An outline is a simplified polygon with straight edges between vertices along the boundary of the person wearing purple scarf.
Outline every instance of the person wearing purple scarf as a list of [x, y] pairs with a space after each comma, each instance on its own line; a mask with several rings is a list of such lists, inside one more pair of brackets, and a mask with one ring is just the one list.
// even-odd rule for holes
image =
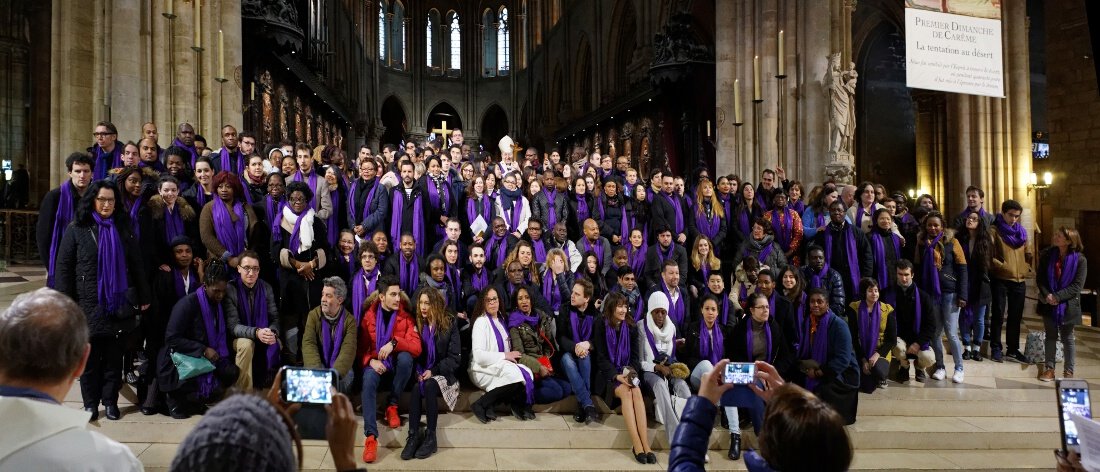
[[972, 213], [976, 213], [990, 226], [994, 225], [995, 215], [986, 211], [984, 204], [985, 192], [981, 188], [971, 185], [965, 190], [966, 200], [967, 204], [963, 211], [958, 214], [953, 221], [955, 227], [961, 227], [965, 222], [966, 217]]
[[776, 242], [783, 251], [787, 261], [794, 265], [801, 265], [799, 256], [803, 241], [803, 226], [800, 213], [794, 209], [789, 208], [787, 195], [782, 189], [778, 189], [774, 192], [772, 209], [765, 214], [765, 219], [771, 223]]
[[860, 284], [861, 301], [853, 302], [846, 308], [846, 317], [849, 321], [848, 325], [853, 343], [853, 348], [857, 361], [861, 367], [860, 390], [865, 393], [872, 393], [878, 388], [885, 387], [892, 357], [891, 353], [897, 343], [897, 327], [893, 306], [881, 301], [878, 282], [872, 278], [863, 278]]
[[86, 150], [93, 157], [95, 178], [97, 180], [105, 178], [107, 176], [110, 169], [121, 167], [122, 163], [121, 159], [121, 155], [123, 148], [117, 141], [118, 133], [115, 125], [109, 122], [104, 121], [96, 124], [93, 134], [95, 140], [95, 144]]
[[952, 382], [959, 383], [963, 381], [962, 345], [959, 334], [959, 319], [962, 309], [968, 305], [970, 279], [966, 257], [960, 243], [953, 236], [944, 231], [944, 217], [938, 212], [932, 211], [923, 219], [924, 229], [918, 237], [917, 258], [916, 262], [919, 276], [917, 282], [921, 289], [927, 291], [939, 309], [934, 311], [937, 321], [937, 329], [932, 341], [932, 348], [936, 355], [937, 365], [932, 377], [936, 380], [942, 380], [946, 375], [944, 363], [944, 351], [941, 339], [944, 332], [946, 332], [955, 366]]
[[[720, 360], [729, 358], [728, 347], [733, 341], [732, 327], [719, 322], [720, 301], [709, 294], [701, 294], [700, 317], [682, 325], [681, 331], [685, 340], [678, 352], [678, 359], [682, 360], [690, 370], [689, 383], [696, 390], [700, 387], [703, 377], [715, 368]], [[730, 425], [731, 447], [729, 454], [731, 461], [740, 457], [740, 439], [738, 426], [739, 420], [736, 407], [724, 408]]]
[[451, 187], [447, 180], [447, 175], [443, 172], [440, 156], [432, 156], [426, 162], [427, 172], [423, 175], [418, 183], [422, 190], [422, 194], [427, 195], [427, 202], [423, 216], [428, 240], [423, 241], [431, 247], [444, 236], [446, 223], [454, 212], [455, 198], [451, 191]]
[[508, 320], [501, 309], [502, 298], [497, 289], [490, 287], [483, 291], [473, 312], [474, 321], [471, 330], [472, 357], [468, 370], [470, 378], [477, 387], [486, 393], [470, 406], [474, 416], [483, 424], [497, 419], [494, 409], [497, 403], [505, 401], [509, 403], [513, 414], [520, 420], [535, 419], [530, 407], [534, 400], [534, 377], [529, 368], [518, 362], [523, 355], [513, 347], [507, 326]]
[[490, 285], [489, 269], [486, 266], [486, 252], [483, 247], [476, 245], [470, 248], [469, 259], [469, 263], [465, 270], [463, 270], [461, 275], [462, 281], [462, 295], [466, 303], [465, 306], [472, 308], [477, 302], [477, 296], [486, 288]]
[[333, 211], [331, 198], [323, 176], [325, 172], [325, 168], [318, 168], [313, 158], [309, 144], [299, 143], [295, 148], [295, 159], [299, 168], [298, 172], [289, 177], [289, 181], [305, 182], [309, 187], [313, 195], [310, 206], [317, 212], [317, 217], [323, 220], [327, 220]]
[[411, 234], [405, 234], [400, 237], [399, 252], [386, 260], [383, 266], [383, 274], [392, 275], [398, 278], [402, 291], [406, 293], [413, 293], [419, 288], [421, 267], [420, 257], [417, 253], [417, 242]]
[[329, 265], [331, 250], [324, 235], [328, 233], [324, 223], [310, 204], [312, 194], [307, 184], [300, 182], [289, 182], [286, 190], [287, 202], [279, 213], [277, 235], [273, 234], [271, 256], [280, 268], [278, 272], [281, 300], [279, 308], [281, 328], [285, 347], [297, 356], [299, 341], [299, 334], [304, 325], [304, 316], [321, 297], [322, 287], [320, 273]]
[[202, 267], [202, 262], [194, 257], [195, 252], [192, 240], [186, 236], [178, 236], [164, 247], [170, 260], [166, 262], [168, 270], [154, 270], [151, 274], [153, 299], [158, 301], [154, 306], [156, 311], [142, 319], [142, 328], [145, 339], [146, 368], [149, 375], [143, 376], [142, 383], [137, 386], [139, 399], [145, 399], [140, 408], [143, 415], [150, 416], [158, 414], [164, 403], [164, 397], [159, 388], [155, 373], [159, 371], [159, 351], [164, 346], [165, 332], [174, 305], [185, 296], [198, 290], [202, 282], [198, 269]]
[[179, 124], [177, 128], [177, 134], [171, 146], [184, 148], [190, 155], [190, 159], [188, 162], [189, 168], [195, 168], [196, 162], [200, 156], [195, 144], [195, 138], [196, 134], [193, 126], [189, 123], [184, 122]]
[[389, 220], [388, 213], [390, 207], [389, 194], [384, 185], [379, 185], [379, 181], [376, 177], [376, 167], [373, 161], [366, 159], [359, 163], [359, 178], [351, 183], [348, 193], [348, 222], [358, 238], [367, 239], [376, 231], [380, 229], [388, 229]]
[[239, 179], [234, 175], [223, 171], [215, 176], [213, 182], [217, 198], [203, 208], [199, 219], [200, 235], [210, 258], [220, 258], [228, 261], [231, 267], [237, 267], [239, 254], [249, 247], [250, 236], [254, 226], [258, 220], [252, 207], [242, 202], [243, 189]]
[[[771, 309], [768, 298], [762, 294], [751, 294], [746, 300], [748, 315], [744, 321], [732, 328], [727, 355], [731, 362], [767, 362], [780, 371], [787, 372], [794, 361], [789, 341]], [[750, 415], [754, 430], [758, 435], [763, 424], [765, 406], [763, 401], [746, 386], [737, 386], [722, 395], [721, 405], [725, 408], [738, 407], [746, 410]], [[732, 438], [739, 442], [740, 437]], [[733, 433], [739, 434], [739, 428]]]
[[495, 207], [497, 215], [503, 218], [507, 225], [508, 233], [518, 240], [526, 230], [531, 214], [530, 204], [520, 188], [522, 177], [517, 171], [506, 175], [502, 179], [502, 187], [499, 194], [495, 200]]
[[[615, 293], [608, 296], [604, 303], [603, 314], [593, 335], [596, 369], [594, 393], [602, 395], [609, 406], [614, 407], [616, 403], [621, 403], [621, 410], [632, 445], [632, 452], [639, 463], [656, 463], [656, 457], [653, 453], [648, 435], [647, 417], [642, 395], [640, 354], [635, 342], [639, 337], [638, 328], [630, 312], [626, 298], [620, 294]], [[634, 379], [628, 377], [627, 371], [633, 371]]]
[[[572, 393], [570, 385], [567, 380], [553, 374], [553, 366], [549, 360], [555, 356], [555, 345], [552, 340], [555, 320], [554, 316], [536, 307], [531, 288], [521, 286], [514, 291], [512, 298], [515, 302], [515, 309], [508, 314], [507, 325], [512, 346], [521, 356], [516, 362], [531, 371], [535, 379], [533, 397], [535, 404], [548, 404], [560, 401]], [[525, 408], [521, 415], [524, 420], [534, 416], [533, 411], [528, 415]]]
[[583, 236], [574, 245], [581, 251], [582, 255], [594, 254], [598, 260], [599, 273], [601, 276], [606, 275], [611, 266], [612, 254], [612, 250], [611, 245], [608, 240], [600, 235], [600, 230], [599, 225], [594, 219], [590, 218], [583, 221]]
[[576, 423], [590, 423], [600, 418], [591, 398], [592, 340], [593, 326], [599, 313], [589, 303], [594, 291], [593, 283], [581, 277], [573, 284], [568, 311], [557, 317], [557, 338], [560, 354], [560, 369], [566, 374], [578, 403], [578, 408], [572, 417]]
[[695, 195], [695, 203], [693, 207], [693, 219], [695, 223], [696, 234], [704, 235], [712, 242], [715, 253], [721, 255], [726, 245], [727, 229], [727, 218], [729, 214], [717, 196], [714, 186], [710, 180], [704, 179], [698, 183]]
[[498, 216], [492, 219], [490, 224], [492, 233], [484, 246], [486, 253], [486, 266], [491, 272], [502, 268], [507, 256], [518, 241], [514, 236], [508, 233], [508, 227], [503, 218]]
[[821, 289], [813, 288], [807, 290], [808, 320], [798, 354], [800, 377], [797, 382], [829, 404], [844, 418], [846, 424], [855, 423], [860, 370], [853, 347], [853, 343], [847, 323], [829, 310], [826, 295]]
[[[166, 331], [165, 348], [160, 351], [160, 363], [162, 367], [158, 372], [157, 382], [160, 389], [166, 392], [169, 411], [173, 418], [186, 418], [199, 411], [202, 405], [193, 401], [197, 398], [204, 402], [216, 400], [237, 381], [240, 372], [231, 355], [227, 322], [227, 314], [234, 309], [227, 296], [229, 274], [227, 265], [223, 261], [215, 260], [209, 263], [204, 272], [204, 287], [178, 301], [172, 310]], [[214, 364], [214, 371], [181, 382], [171, 359], [172, 352], [196, 358], [204, 358]]]
[[844, 293], [849, 295], [847, 301], [855, 300], [854, 294], [858, 293], [858, 287], [859, 281], [864, 275], [869, 276], [873, 273], [872, 266], [873, 260], [865, 234], [846, 220], [844, 204], [838, 201], [829, 206], [830, 221], [824, 230], [817, 234], [815, 243], [825, 249], [826, 263], [841, 275], [844, 286]]
[[892, 357], [900, 363], [894, 380], [900, 384], [910, 381], [909, 371], [911, 360], [916, 362], [916, 381], [924, 382], [927, 374], [926, 369], [935, 365], [935, 358], [930, 346], [935, 329], [935, 321], [932, 312], [934, 306], [931, 298], [926, 292], [919, 289], [914, 282], [914, 266], [908, 259], [900, 259], [898, 263], [896, 274], [896, 284], [886, 290], [881, 299], [894, 308], [897, 342], [892, 351]]
[[129, 217], [119, 207], [122, 195], [112, 181], [94, 181], [78, 202], [73, 223], [68, 226], [60, 242], [56, 259], [55, 289], [71, 297], [82, 308], [89, 327], [90, 349], [86, 367], [80, 381], [85, 409], [96, 413], [101, 402], [106, 407], [108, 419], [115, 420], [120, 417], [117, 402], [123, 368], [123, 343], [118, 332], [130, 332], [136, 327], [135, 315], [149, 307], [150, 294], [139, 252], [126, 249], [137, 245], [130, 231]]
[[360, 270], [352, 277], [351, 303], [352, 313], [358, 323], [363, 315], [367, 298], [374, 293], [380, 273], [377, 248], [371, 241], [360, 246], [358, 257], [360, 264]]
[[543, 177], [543, 191], [531, 199], [532, 220], [537, 219], [543, 222], [546, 228], [552, 229], [559, 221], [567, 221], [568, 217], [566, 198], [567, 191], [564, 179], [558, 179], [553, 170], [545, 170]]
[[1075, 229], [1064, 227], [1057, 228], [1051, 238], [1051, 246], [1040, 255], [1036, 282], [1039, 289], [1039, 303], [1036, 310], [1043, 319], [1046, 336], [1044, 365], [1038, 377], [1040, 381], [1049, 382], [1055, 379], [1056, 343], [1060, 341], [1064, 349], [1064, 367], [1062, 378], [1072, 378], [1074, 374], [1075, 360], [1074, 326], [1080, 323], [1082, 318], [1081, 301], [1081, 292], [1087, 276], [1087, 261], [1083, 253], [1083, 246], [1079, 232]]
[[[424, 287], [413, 295], [416, 305], [416, 324], [421, 335], [422, 348], [415, 367], [417, 385], [412, 388], [412, 396], [409, 406], [408, 436], [400, 457], [405, 461], [413, 458], [424, 459], [438, 451], [436, 434], [439, 411], [437, 398], [443, 389], [457, 387], [457, 374], [461, 366], [461, 353], [460, 330], [464, 321], [455, 318], [446, 312], [441, 296], [437, 290]], [[426, 413], [426, 429], [422, 433], [420, 428], [422, 412]]]
[[36, 225], [36, 238], [39, 254], [47, 271], [46, 287], [55, 288], [56, 259], [61, 241], [67, 228], [74, 218], [78, 202], [92, 181], [94, 161], [87, 153], [76, 152], [69, 155], [64, 161], [70, 178], [60, 186], [49, 191], [44, 197], [39, 206], [39, 212]]
[[415, 185], [414, 176], [414, 167], [410, 161], [401, 161], [400, 169], [401, 182], [392, 188], [391, 199], [390, 218], [388, 228], [391, 241], [400, 241], [402, 234], [411, 234], [417, 243], [416, 251], [419, 256], [425, 256], [430, 245], [426, 241], [427, 234], [424, 217], [424, 198], [422, 186]]
[[225, 125], [221, 130], [222, 145], [213, 160], [215, 173], [226, 171], [238, 175], [243, 175], [246, 165], [248, 156], [243, 156], [238, 146], [239, 142], [238, 133], [234, 126], [229, 125]]
[[331, 369], [337, 371], [336, 390], [346, 394], [350, 393], [355, 374], [354, 370], [356, 353], [358, 344], [356, 317], [346, 310], [345, 303], [347, 292], [346, 286], [339, 277], [326, 277], [323, 282], [322, 294], [319, 306], [311, 310], [306, 316], [306, 325], [302, 337], [302, 355], [304, 367], [316, 369]]
[[569, 233], [569, 239], [574, 240], [580, 238], [582, 225], [584, 221], [592, 216], [594, 208], [593, 203], [583, 176], [578, 176], [573, 179], [572, 186], [572, 191], [567, 200], [567, 205], [569, 208], [567, 226]]
[[662, 180], [662, 191], [654, 197], [651, 207], [651, 213], [654, 224], [665, 225], [673, 232], [673, 240], [682, 245], [686, 245], [694, 230], [695, 224], [693, 214], [684, 202], [684, 199], [674, 192], [675, 180], [672, 175], [663, 175]]
[[[254, 385], [260, 388], [268, 387], [281, 363], [278, 341], [279, 327], [276, 299], [273, 289], [267, 282], [259, 279], [260, 265], [260, 256], [253, 251], [249, 250], [242, 253], [237, 268], [239, 279], [231, 283], [227, 295], [230, 302], [236, 309], [227, 312], [227, 325], [233, 339], [233, 348], [236, 353], [236, 363], [241, 372], [235, 387], [250, 391]], [[254, 355], [258, 350], [261, 355]]]
[[[990, 272], [992, 301], [991, 306], [990, 350], [992, 361], [1001, 362], [1004, 358], [1021, 363], [1027, 363], [1027, 359], [1020, 351], [1019, 343], [1026, 287], [1024, 282], [1031, 272], [1032, 254], [1032, 245], [1028, 243], [1028, 231], [1020, 221], [1023, 211], [1022, 205], [1014, 200], [1007, 200], [1001, 204], [1001, 211], [992, 227], [993, 251]], [[1002, 326], [1005, 326], [1005, 344], [1002, 344]]]

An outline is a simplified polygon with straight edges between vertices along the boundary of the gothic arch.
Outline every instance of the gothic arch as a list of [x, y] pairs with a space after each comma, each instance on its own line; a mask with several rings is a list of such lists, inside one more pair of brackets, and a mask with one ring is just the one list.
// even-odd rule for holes
[[382, 136], [382, 144], [396, 144], [405, 140], [408, 128], [408, 120], [404, 105], [397, 96], [392, 95], [383, 100], [380, 114], [382, 125], [386, 128]]
[[592, 111], [594, 102], [592, 80], [596, 80], [592, 71], [592, 57], [591, 46], [586, 35], [581, 35], [577, 49], [578, 53], [574, 68], [573, 89], [573, 109], [582, 112], [587, 112]]
[[497, 144], [502, 137], [509, 133], [509, 120], [504, 108], [495, 102], [493, 102], [483, 111], [479, 130], [481, 141], [487, 151], [494, 155], [498, 154]]
[[616, 19], [612, 24], [611, 32], [609, 36], [606, 66], [609, 70], [606, 76], [611, 80], [610, 84], [611, 88], [622, 91], [629, 88], [627, 69], [632, 61], [634, 53], [637, 47], [637, 38], [638, 18], [632, 0], [619, 0], [614, 7], [612, 18]]
[[433, 129], [437, 129], [441, 126], [443, 121], [447, 121], [447, 129], [463, 128], [463, 121], [456, 108], [450, 103], [445, 100], [439, 100], [429, 109], [431, 110], [426, 116], [426, 128], [427, 132], [431, 133]]

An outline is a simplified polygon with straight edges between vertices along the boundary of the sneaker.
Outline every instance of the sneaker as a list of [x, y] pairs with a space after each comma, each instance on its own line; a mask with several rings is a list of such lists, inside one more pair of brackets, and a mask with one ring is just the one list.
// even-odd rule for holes
[[1008, 361], [1016, 362], [1022, 364], [1031, 364], [1027, 357], [1017, 350], [1018, 351], [1013, 351], [1008, 353], [1006, 357]]
[[962, 359], [965, 360], [971, 360], [971, 351], [969, 350], [965, 350], [962, 355]]
[[972, 352], [971, 356], [971, 360], [978, 362], [982, 362], [984, 358], [980, 351], [981, 350], [976, 350]]
[[369, 435], [364, 440], [364, 448], [362, 458], [363, 461], [367, 463], [372, 463], [376, 461], [377, 457], [377, 441], [374, 435]]
[[931, 376], [933, 379], [939, 381], [939, 380], [943, 380], [946, 376], [946, 372], [944, 368], [942, 367], [938, 367]]
[[1003, 355], [1000, 349], [995, 349], [992, 351], [991, 358], [992, 360], [997, 363], [1002, 363], [1004, 359], [1003, 360]]
[[953, 375], [952, 378], [953, 383], [962, 383], [964, 379], [964, 375], [963, 370], [955, 370]]
[[385, 415], [388, 425], [392, 429], [398, 429], [401, 425], [401, 421], [400, 417], [398, 413], [398, 405], [389, 405], [386, 410]]
[[926, 373], [925, 369], [923, 369], [917, 368], [915, 374], [915, 380], [920, 383], [921, 383], [925, 382], [926, 378]]
[[878, 387], [880, 389], [884, 389], [888, 387], [888, 382], [885, 380], [881, 380], [880, 382], [879, 380]]
[[1053, 369], [1045, 369], [1042, 373], [1037, 376], [1038, 380], [1045, 382], [1052, 382], [1055, 378], [1055, 374]]

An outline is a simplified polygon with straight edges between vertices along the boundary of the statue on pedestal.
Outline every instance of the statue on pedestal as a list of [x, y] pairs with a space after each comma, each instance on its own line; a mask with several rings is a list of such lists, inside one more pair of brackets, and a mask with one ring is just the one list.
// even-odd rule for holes
[[858, 75], [852, 62], [846, 71], [841, 66], [839, 52], [829, 56], [829, 66], [822, 82], [829, 97], [830, 110], [829, 115], [830, 128], [827, 170], [827, 174], [839, 183], [849, 183], [853, 177], [854, 159], [852, 152], [852, 146], [855, 124], [855, 94]]

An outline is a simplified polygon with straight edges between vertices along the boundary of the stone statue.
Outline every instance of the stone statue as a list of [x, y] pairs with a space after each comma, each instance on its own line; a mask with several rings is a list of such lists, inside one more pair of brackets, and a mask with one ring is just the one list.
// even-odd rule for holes
[[829, 67], [824, 78], [823, 83], [829, 97], [831, 110], [829, 115], [830, 131], [829, 151], [838, 157], [844, 154], [851, 155], [855, 124], [855, 93], [858, 74], [854, 69], [854, 64], [850, 64], [849, 70], [843, 70], [840, 64], [840, 54], [836, 53], [829, 56]]

